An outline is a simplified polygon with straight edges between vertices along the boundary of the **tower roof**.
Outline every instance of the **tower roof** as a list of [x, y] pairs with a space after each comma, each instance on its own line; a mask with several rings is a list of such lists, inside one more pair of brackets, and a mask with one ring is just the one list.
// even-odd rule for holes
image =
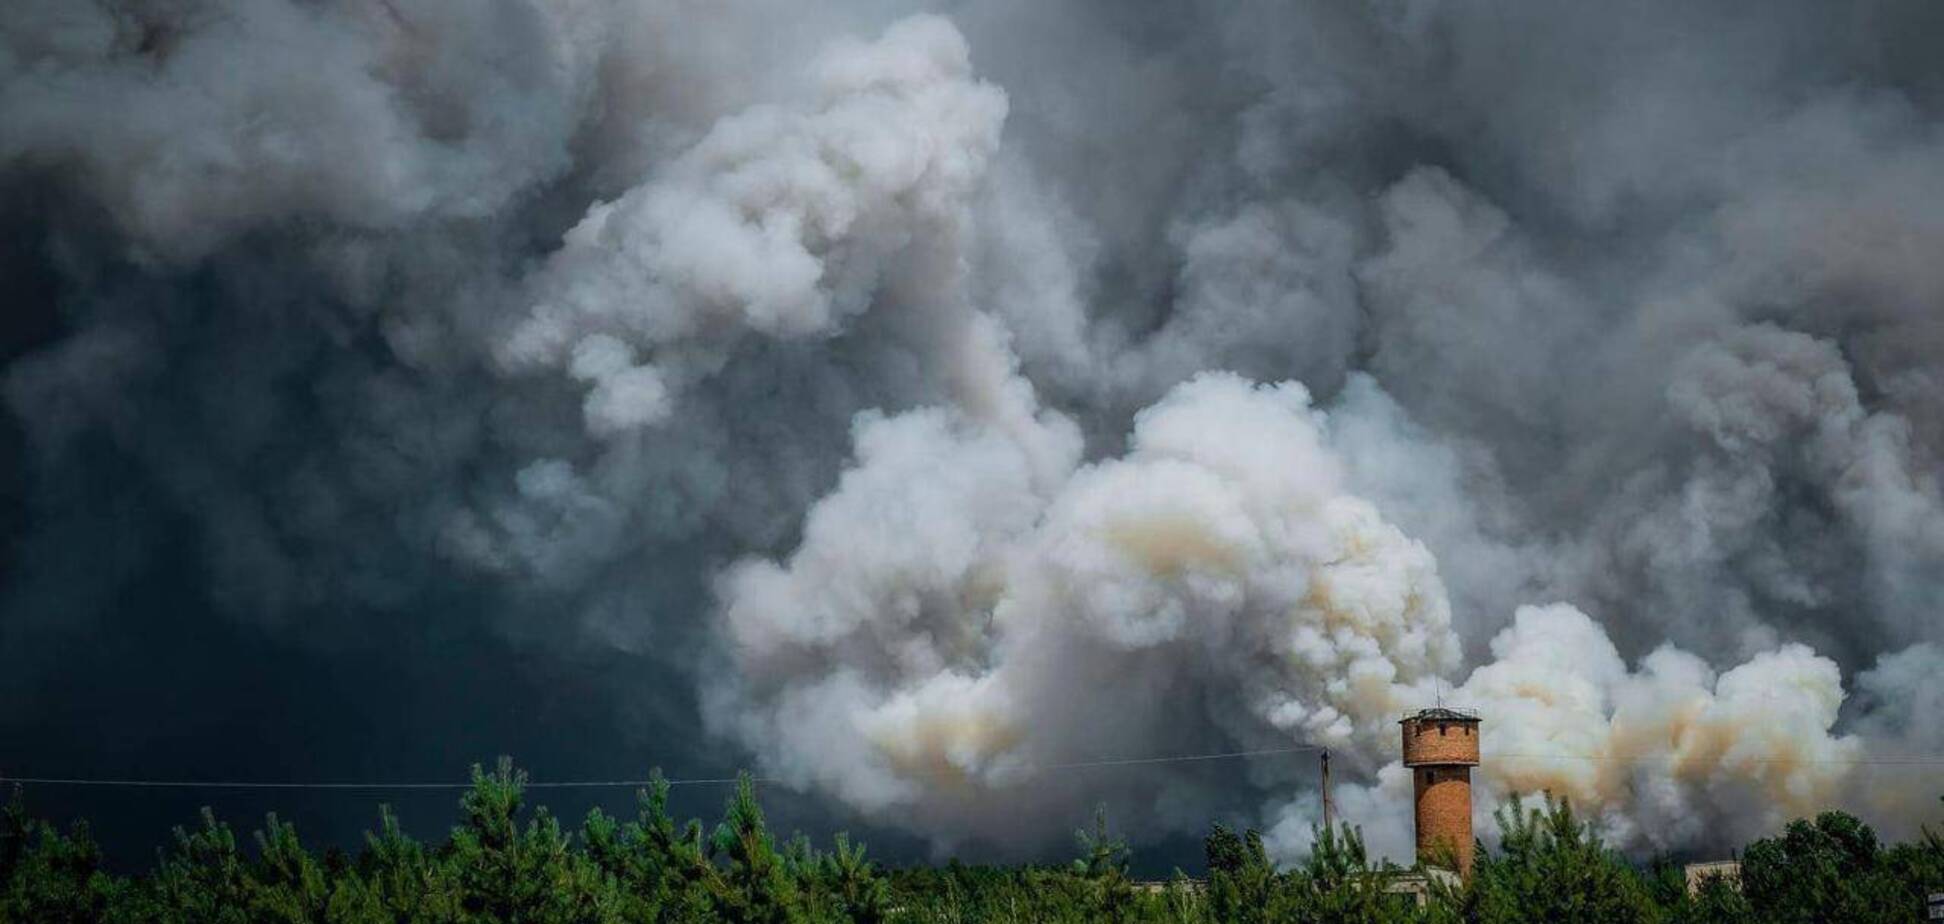
[[1477, 723], [1483, 721], [1476, 710], [1439, 706], [1425, 709], [1405, 716], [1400, 722], [1425, 721], [1452, 721]]

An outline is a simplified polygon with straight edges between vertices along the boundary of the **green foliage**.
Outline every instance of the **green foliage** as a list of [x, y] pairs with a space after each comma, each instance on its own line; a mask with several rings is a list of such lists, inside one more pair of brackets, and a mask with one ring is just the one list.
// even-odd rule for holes
[[509, 759], [503, 757], [492, 774], [483, 773], [477, 765], [472, 770], [472, 787], [461, 801], [465, 822], [452, 831], [446, 859], [458, 888], [461, 921], [516, 924], [604, 924], [618, 920], [616, 902], [599, 868], [582, 852], [572, 851], [570, 839], [546, 809], [539, 809], [521, 825], [526, 774], [513, 768]]
[[1360, 831], [1346, 825], [1337, 829], [1323, 828], [1316, 831], [1314, 847], [1306, 863], [1291, 874], [1290, 881], [1295, 915], [1284, 920], [1303, 920], [1341, 924], [1372, 924], [1405, 919], [1411, 912], [1408, 898], [1387, 893], [1385, 887], [1398, 871], [1388, 866], [1372, 868]]
[[77, 824], [69, 835], [28, 817], [17, 789], [0, 820], [0, 887], [0, 921], [30, 921], [63, 924], [103, 920], [117, 885], [100, 870], [100, 856], [85, 824]]
[[250, 879], [254, 920], [279, 924], [304, 924], [328, 921], [331, 891], [322, 865], [302, 847], [293, 826], [283, 822], [273, 813], [266, 818], [266, 830], [255, 833], [258, 852], [255, 874]]
[[179, 827], [174, 830], [175, 851], [163, 855], [152, 881], [159, 921], [181, 924], [248, 924], [252, 895], [245, 858], [238, 852], [234, 833], [206, 807], [200, 813], [201, 824], [193, 833]]
[[1683, 924], [1736, 924], [1740, 922], [1758, 921], [1748, 900], [1741, 891], [1734, 888], [1721, 876], [1707, 878], [1693, 897], [1677, 899], [1673, 904], [1672, 919]]
[[726, 860], [726, 867], [715, 890], [718, 905], [728, 919], [756, 924], [786, 924], [803, 919], [794, 878], [768, 832], [749, 777], [742, 775], [725, 809], [725, 820], [714, 834], [715, 853]]
[[1240, 836], [1218, 823], [1204, 841], [1204, 850], [1207, 867], [1207, 894], [1208, 910], [1215, 920], [1240, 924], [1261, 924], [1267, 920], [1272, 897], [1278, 889], [1278, 876], [1266, 853], [1259, 834], [1252, 830]]
[[698, 821], [678, 822], [668, 812], [669, 784], [656, 773], [626, 822], [595, 809], [576, 833], [565, 830], [545, 809], [528, 807], [526, 777], [503, 758], [490, 773], [475, 766], [459, 823], [441, 845], [427, 846], [406, 835], [388, 806], [356, 855], [307, 850], [294, 827], [273, 816], [241, 846], [229, 827], [205, 808], [194, 828], [180, 829], [147, 875], [120, 878], [105, 871], [85, 823], [64, 832], [27, 814], [18, 791], [0, 816], [0, 924], [698, 924], [702, 922], [913, 924], [981, 922], [1172, 924], [1515, 924], [1568, 921], [1728, 924], [1916, 921], [1926, 892], [1944, 891], [1944, 838], [1927, 830], [1917, 842], [1885, 847], [1865, 824], [1839, 812], [1792, 823], [1779, 836], [1748, 845], [1739, 881], [1710, 880], [1690, 895], [1681, 867], [1664, 861], [1637, 868], [1607, 848], [1564, 801], [1508, 805], [1499, 812], [1500, 848], [1479, 851], [1473, 879], [1461, 885], [1433, 884], [1423, 905], [1397, 889], [1425, 873], [1372, 863], [1359, 830], [1349, 826], [1314, 831], [1314, 847], [1301, 865], [1279, 870], [1256, 832], [1214, 826], [1204, 842], [1209, 876], [1198, 883], [1179, 873], [1164, 883], [1138, 883], [1129, 878], [1129, 852], [1100, 811], [1078, 837], [1077, 858], [1065, 865], [998, 867], [959, 864], [884, 871], [845, 835], [824, 853], [802, 835], [780, 842], [769, 830], [750, 778], [741, 777], [712, 833]]
[[1479, 857], [1471, 886], [1464, 896], [1466, 920], [1487, 924], [1560, 921], [1655, 922], [1663, 917], [1643, 876], [1602, 844], [1589, 825], [1577, 820], [1566, 801], [1545, 798], [1543, 807], [1528, 810], [1517, 800], [1501, 808], [1496, 816], [1502, 834], [1499, 853]]
[[366, 833], [366, 847], [354, 868], [343, 873], [332, 898], [330, 921], [363, 924], [439, 924], [461, 920], [459, 891], [447, 865], [429, 856], [422, 846], [403, 832], [389, 806], [381, 806], [379, 831]]
[[835, 850], [823, 859], [815, 872], [815, 891], [831, 899], [831, 919], [856, 921], [860, 924], [879, 924], [887, 919], [889, 912], [889, 890], [887, 881], [882, 877], [874, 864], [867, 859], [864, 845], [851, 846], [847, 835], [839, 833], [835, 840]]
[[1742, 861], [1744, 892], [1757, 920], [1779, 922], [1845, 921], [1863, 923], [1917, 920], [1924, 910], [1924, 893], [1944, 885], [1944, 847], [1933, 833], [1925, 832], [1925, 843], [1883, 850], [1872, 830], [1855, 817], [1839, 812], [1825, 812], [1812, 821], [1800, 819], [1789, 824], [1780, 837], [1756, 841], [1748, 847]]
[[1387, 866], [1372, 867], [1360, 831], [1350, 826], [1314, 829], [1314, 846], [1305, 864], [1287, 872], [1278, 872], [1266, 853], [1259, 834], [1251, 830], [1239, 836], [1217, 824], [1204, 843], [1208, 866], [1207, 909], [1210, 920], [1243, 924], [1289, 921], [1342, 922], [1383, 922], [1414, 919], [1415, 912], [1411, 897], [1386, 891], [1400, 870]]
[[1127, 874], [1130, 853], [1125, 842], [1110, 834], [1105, 807], [1096, 810], [1092, 829], [1075, 832], [1081, 848], [1081, 857], [1074, 862], [1072, 874], [1081, 889], [1083, 907], [1090, 913], [1089, 920], [1117, 922], [1127, 920], [1133, 908], [1133, 886]]

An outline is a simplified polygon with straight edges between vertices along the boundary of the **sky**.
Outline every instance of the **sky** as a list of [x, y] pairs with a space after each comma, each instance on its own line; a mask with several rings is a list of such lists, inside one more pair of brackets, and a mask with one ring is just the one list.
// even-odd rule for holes
[[[1944, 486], [1944, 218], [1944, 8], [1932, 3], [1238, 2], [1225, 4], [694, 0], [23, 0], [0, 15], [0, 471], [0, 775], [211, 780], [440, 780], [507, 753], [544, 780], [758, 773], [784, 827], [859, 832], [892, 859], [1057, 857], [1099, 804], [1136, 843], [1172, 857], [1216, 820], [1262, 830], [1278, 857], [1301, 857], [1321, 812], [1309, 747], [1333, 752], [1337, 805], [1382, 854], [1409, 861], [1409, 779], [1397, 761], [1397, 716], [1441, 699], [1485, 714], [1476, 816], [1541, 789], [1566, 796], [1632, 855], [1717, 853], [1803, 813], [1842, 806], [1898, 838], [1944, 818], [1925, 758], [1944, 755]], [[204, 803], [244, 827], [274, 808], [322, 843], [354, 844], [387, 798], [422, 832], [450, 822], [451, 794], [147, 792], [47, 788], [29, 801], [53, 817], [89, 816], [114, 855], [134, 864]], [[1053, 764], [1241, 751], [1282, 753], [1081, 773]], [[548, 795], [569, 817], [626, 791]], [[721, 793], [682, 790], [676, 809], [708, 815]]]

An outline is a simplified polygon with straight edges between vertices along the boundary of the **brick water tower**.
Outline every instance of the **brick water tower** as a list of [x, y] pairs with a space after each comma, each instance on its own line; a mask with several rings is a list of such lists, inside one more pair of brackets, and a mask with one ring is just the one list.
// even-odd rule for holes
[[1402, 718], [1403, 763], [1413, 773], [1417, 860], [1428, 864], [1446, 855], [1455, 859], [1458, 874], [1468, 879], [1472, 868], [1474, 846], [1470, 778], [1471, 768], [1479, 763], [1479, 716], [1474, 712], [1440, 706]]

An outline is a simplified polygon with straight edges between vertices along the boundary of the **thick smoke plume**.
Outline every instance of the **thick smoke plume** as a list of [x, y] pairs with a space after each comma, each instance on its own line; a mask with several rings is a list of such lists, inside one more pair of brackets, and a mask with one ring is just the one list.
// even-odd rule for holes
[[[1398, 711], [1428, 694], [1427, 681], [1458, 663], [1448, 606], [1430, 552], [1386, 522], [1368, 502], [1342, 493], [1337, 463], [1324, 445], [1300, 385], [1255, 388], [1230, 375], [1189, 381], [1137, 416], [1126, 455], [1079, 467], [1076, 451], [1049, 477], [1009, 435], [933, 410], [861, 421], [857, 431], [859, 462], [809, 514], [803, 541], [785, 565], [745, 562], [724, 578], [725, 616], [739, 671], [728, 698], [729, 725], [786, 777], [826, 788], [870, 810], [900, 809], [938, 830], [996, 834], [1019, 822], [994, 808], [1003, 797], [1032, 802], [1064, 787], [1035, 777], [1034, 767], [1107, 754], [1145, 753], [1190, 727], [1261, 750], [1300, 740], [1379, 753]], [[1159, 775], [1134, 783], [1157, 799], [1175, 783]]]
[[1143, 838], [1195, 831], [1216, 817], [1264, 827], [1285, 852], [1303, 851], [1319, 802], [1306, 756], [1087, 769], [1097, 759], [1330, 747], [1347, 777], [1336, 800], [1393, 857], [1408, 854], [1408, 778], [1396, 762], [1397, 715], [1443, 698], [1486, 713], [1479, 823], [1504, 799], [1545, 789], [1572, 799], [1628, 850], [1704, 850], [1839, 805], [1903, 835], [1938, 814], [1933, 774], [1900, 759], [1944, 753], [1943, 588], [1944, 250], [1944, 13], [1925, 3], [1731, 5], [1403, 2], [1198, 5], [635, 0], [27, 0], [0, 17], [0, 199], [21, 306], [6, 335], [8, 578], [0, 612], [0, 722], [20, 732], [50, 703], [80, 702], [72, 671], [134, 686], [88, 652], [200, 611], [336, 666], [399, 638], [425, 645], [476, 626], [539, 674], [622, 658], [594, 693], [642, 747], [755, 764], [844, 818], [908, 830], [938, 846], [1035, 851], [1100, 800]]

